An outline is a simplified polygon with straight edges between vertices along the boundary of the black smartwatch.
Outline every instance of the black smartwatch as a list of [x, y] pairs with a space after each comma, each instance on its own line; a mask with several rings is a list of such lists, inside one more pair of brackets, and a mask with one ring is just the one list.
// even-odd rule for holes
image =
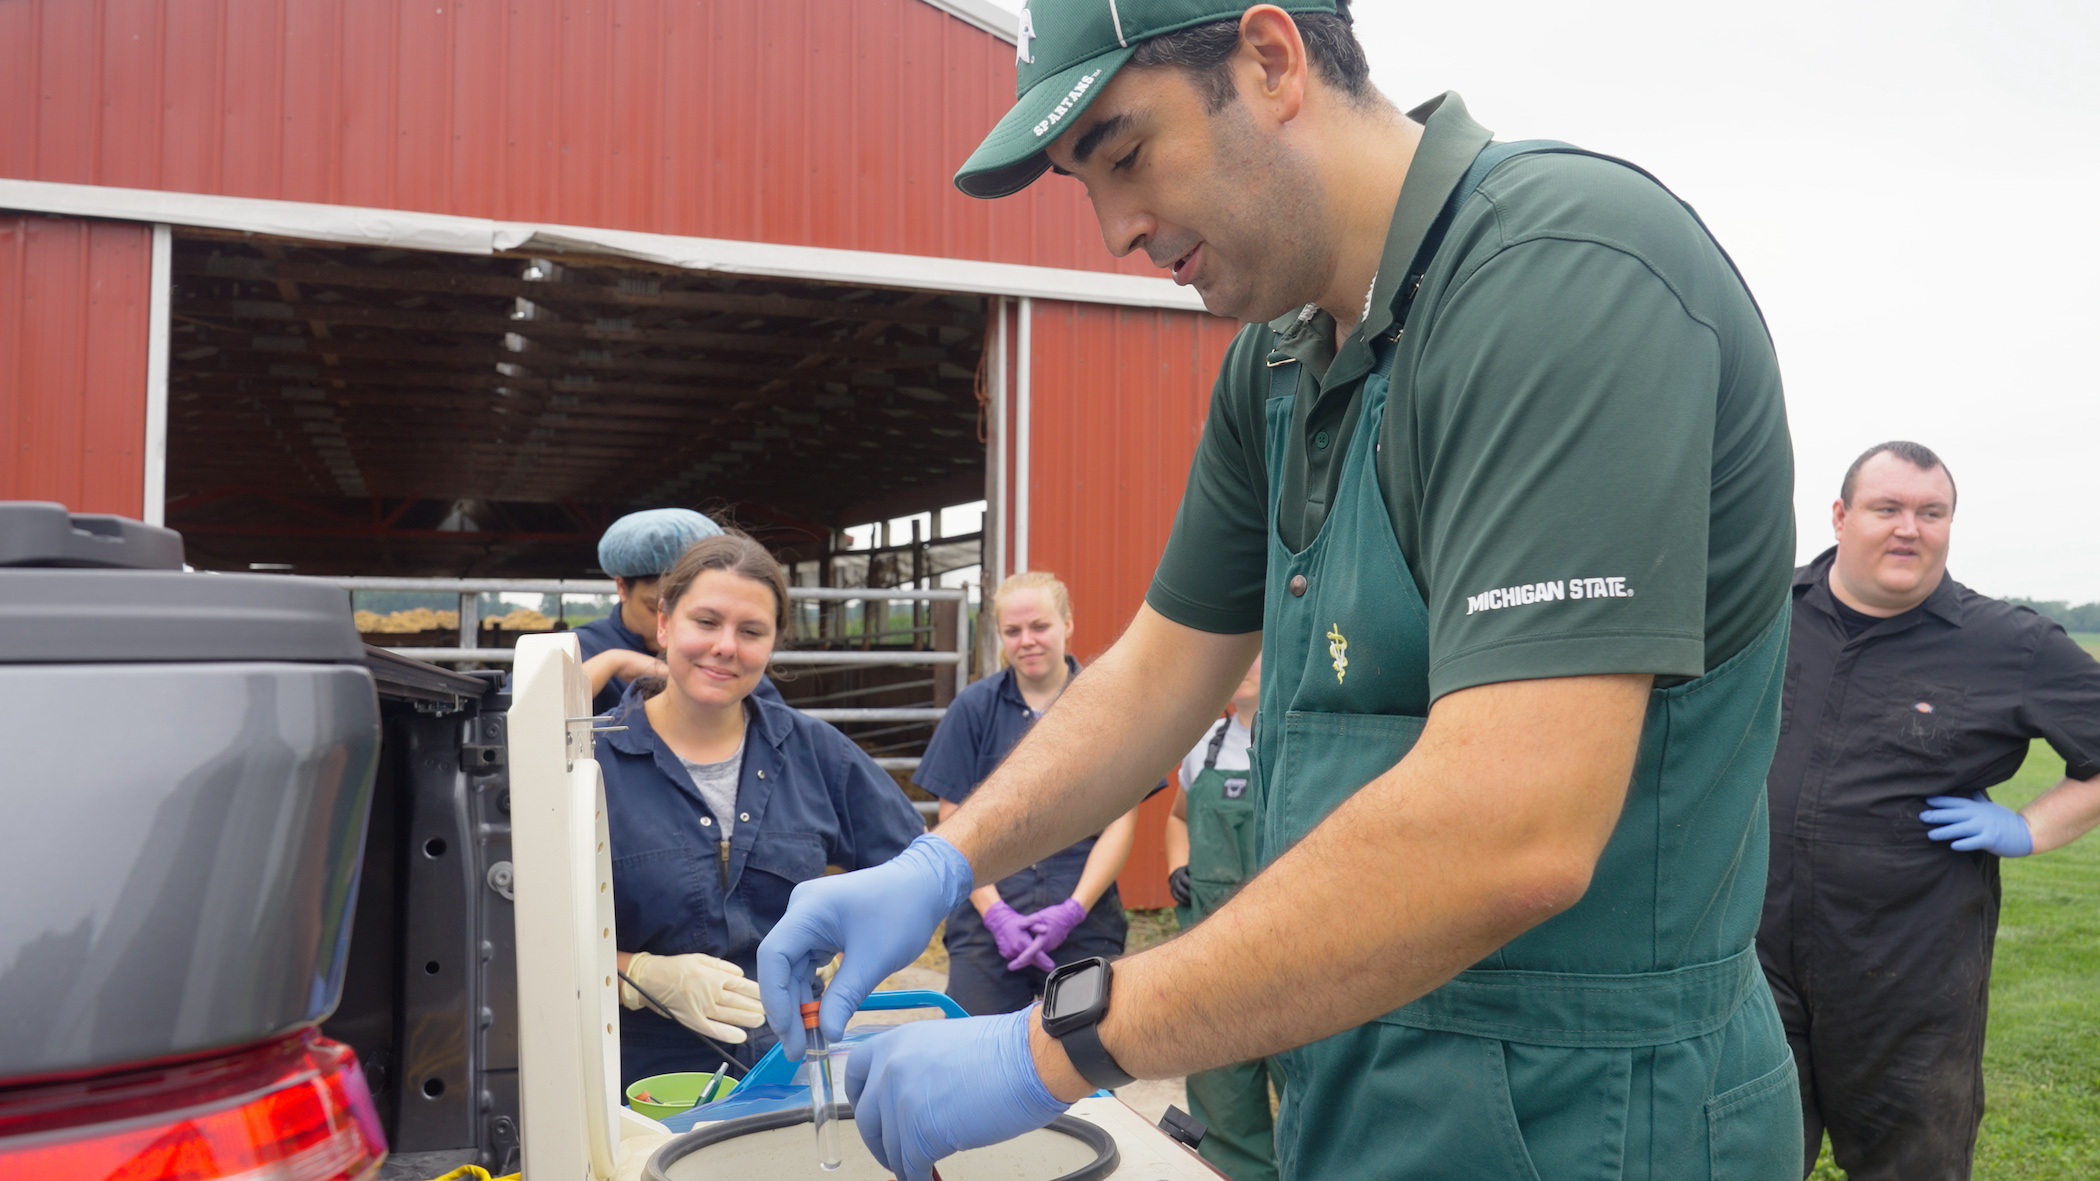
[[1097, 1026], [1108, 1010], [1113, 970], [1107, 958], [1095, 957], [1058, 967], [1046, 981], [1041, 1018], [1045, 1032], [1059, 1041], [1076, 1070], [1089, 1083], [1098, 1088], [1111, 1089], [1132, 1083], [1135, 1079], [1118, 1064], [1101, 1043]]

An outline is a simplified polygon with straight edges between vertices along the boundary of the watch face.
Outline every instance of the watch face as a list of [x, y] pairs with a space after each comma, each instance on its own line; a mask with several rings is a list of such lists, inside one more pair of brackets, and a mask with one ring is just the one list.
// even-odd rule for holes
[[1091, 1012], [1103, 1002], [1103, 985], [1106, 974], [1096, 968], [1061, 977], [1045, 999], [1046, 1011], [1058, 1018], [1077, 1016]]

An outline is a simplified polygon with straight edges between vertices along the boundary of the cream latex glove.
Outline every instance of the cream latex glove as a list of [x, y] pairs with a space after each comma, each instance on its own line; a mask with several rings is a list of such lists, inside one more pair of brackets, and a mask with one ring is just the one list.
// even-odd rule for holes
[[632, 954], [619, 990], [623, 1007], [636, 1010], [653, 1008], [642, 992], [660, 1004], [680, 1023], [705, 1036], [731, 1045], [746, 1042], [745, 1029], [759, 1027], [765, 1020], [757, 982], [746, 978], [737, 965], [699, 953], [668, 956], [640, 952]]

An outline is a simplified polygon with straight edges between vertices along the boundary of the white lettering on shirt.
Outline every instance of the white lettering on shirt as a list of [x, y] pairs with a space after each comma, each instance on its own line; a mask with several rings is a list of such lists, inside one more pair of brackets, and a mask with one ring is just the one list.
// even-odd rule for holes
[[1576, 578], [1527, 583], [1495, 588], [1467, 597], [1467, 615], [1556, 601], [1634, 597], [1635, 591], [1628, 587], [1624, 576]]

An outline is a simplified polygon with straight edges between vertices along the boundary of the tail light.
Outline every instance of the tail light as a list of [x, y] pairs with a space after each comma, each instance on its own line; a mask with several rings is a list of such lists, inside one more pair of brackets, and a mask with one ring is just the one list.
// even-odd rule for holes
[[386, 1144], [364, 1076], [351, 1049], [308, 1030], [286, 1039], [217, 1058], [116, 1076], [0, 1091], [0, 1179], [24, 1181], [369, 1181], [385, 1157]]

